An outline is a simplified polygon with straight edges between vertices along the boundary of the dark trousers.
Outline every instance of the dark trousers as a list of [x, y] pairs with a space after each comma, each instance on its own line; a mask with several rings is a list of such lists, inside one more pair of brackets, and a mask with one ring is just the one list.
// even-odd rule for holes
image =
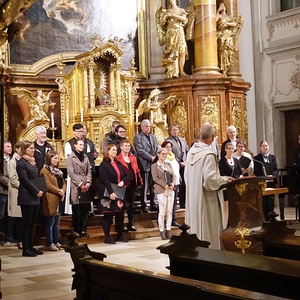
[[269, 213], [274, 211], [274, 197], [273, 195], [269, 195], [267, 196], [263, 196], [262, 198], [262, 202], [263, 210], [265, 221], [269, 221], [270, 217], [269, 218]]
[[180, 175], [182, 180], [179, 187], [179, 192], [178, 197], [179, 195], [179, 200], [180, 208], [185, 208], [186, 196], [186, 186], [184, 178], [184, 173], [185, 167], [180, 166]]
[[7, 234], [7, 239], [13, 237], [18, 241], [16, 242], [21, 242], [22, 240], [22, 232], [23, 228], [22, 223], [22, 218], [20, 217], [10, 217], [9, 215], [8, 219]]
[[142, 171], [141, 174], [143, 180], [143, 184], [140, 191], [140, 197], [141, 207], [143, 210], [146, 206], [147, 208], [147, 192], [149, 188], [150, 194], [150, 205], [151, 207], [155, 206], [154, 197], [153, 185], [153, 181], [152, 176], [150, 171], [146, 172]]
[[34, 230], [34, 229], [40, 209], [39, 205], [21, 205], [22, 219], [22, 224], [23, 228], [22, 233], [22, 243], [23, 251], [28, 250], [33, 248]]
[[179, 187], [179, 185], [176, 185], [174, 188], [174, 200], [172, 214], [172, 222], [176, 222], [176, 213], [177, 203], [177, 199]]
[[105, 235], [106, 238], [110, 237], [110, 232], [111, 226], [113, 222], [113, 216], [115, 216], [115, 224], [118, 237], [121, 237], [123, 233], [124, 221], [124, 211], [117, 211], [119, 212], [104, 213], [103, 220], [102, 218], [103, 231]]
[[74, 231], [80, 234], [83, 232], [86, 232], [88, 219], [90, 208], [91, 207], [90, 203], [82, 203], [80, 204], [72, 205], [72, 215], [73, 225]]
[[126, 188], [125, 199], [126, 203], [128, 206], [127, 214], [128, 218], [128, 225], [129, 227], [133, 225], [134, 225], [134, 206], [136, 191], [136, 185], [134, 181], [130, 183], [131, 184], [127, 187]]

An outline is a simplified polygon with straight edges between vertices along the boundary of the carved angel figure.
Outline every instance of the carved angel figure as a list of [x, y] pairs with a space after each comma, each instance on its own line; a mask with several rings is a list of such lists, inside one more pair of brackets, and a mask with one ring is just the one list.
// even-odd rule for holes
[[11, 91], [12, 94], [15, 95], [21, 100], [25, 102], [29, 105], [31, 118], [27, 125], [28, 127], [33, 121], [38, 120], [49, 121], [49, 117], [47, 115], [50, 103], [50, 96], [52, 92], [51, 90], [47, 95], [44, 94], [42, 90], [37, 90], [36, 95], [36, 97], [32, 96], [32, 94], [29, 90], [16, 88], [12, 88]]
[[165, 44], [165, 49], [162, 60], [162, 66], [166, 66], [167, 70], [167, 77], [170, 78], [181, 76], [185, 76], [184, 67], [185, 62], [188, 58], [188, 53], [186, 41], [192, 38], [192, 36], [195, 17], [195, 12], [193, 4], [190, 4], [186, 10], [177, 6], [176, 0], [169, 0], [169, 9], [164, 9], [160, 6], [157, 10], [155, 15], [156, 19], [156, 27], [159, 38], [159, 42], [161, 46]]
[[158, 100], [158, 97], [161, 92], [160, 90], [156, 88], [156, 89], [152, 90], [148, 98], [141, 101], [138, 107], [138, 116], [142, 115], [144, 112], [149, 113], [150, 113], [150, 122], [155, 124], [164, 123], [165, 123], [166, 119], [166, 116], [164, 112], [163, 108], [167, 103], [173, 99], [175, 99], [175, 96], [170, 96], [165, 99], [161, 100]]
[[234, 54], [238, 49], [239, 40], [239, 36], [241, 29], [243, 25], [243, 20], [241, 16], [236, 18], [227, 15], [226, 10], [224, 3], [221, 3], [218, 9], [216, 14], [217, 26], [218, 53], [219, 62], [219, 66], [225, 76], [227, 76], [227, 72], [231, 65], [233, 65], [233, 58]]

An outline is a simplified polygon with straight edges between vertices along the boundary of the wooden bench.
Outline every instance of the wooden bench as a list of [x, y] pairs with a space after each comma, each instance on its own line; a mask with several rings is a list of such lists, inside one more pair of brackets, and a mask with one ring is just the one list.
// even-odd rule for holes
[[180, 238], [172, 242], [173, 236], [169, 243], [158, 247], [161, 252], [169, 255], [170, 260], [170, 264], [169, 268], [172, 275], [209, 282], [249, 290], [281, 297], [285, 297], [295, 299], [299, 299], [300, 291], [300, 262], [291, 260], [265, 256], [239, 253], [220, 250], [216, 250], [200, 247], [196, 247], [187, 251], [185, 244], [182, 251], [179, 250], [180, 246], [177, 245], [175, 254], [172, 250], [174, 247], [173, 243], [180, 242]]
[[119, 299], [126, 300], [163, 300], [167, 299], [178, 300], [188, 299], [189, 300], [214, 300], [237, 299], [253, 299], [268, 300], [283, 299], [261, 293], [254, 292], [232, 287], [185, 278], [157, 273], [143, 270], [95, 260], [84, 260], [79, 268], [76, 272], [77, 281], [76, 290], [76, 300], [96, 300], [100, 299], [111, 300]]

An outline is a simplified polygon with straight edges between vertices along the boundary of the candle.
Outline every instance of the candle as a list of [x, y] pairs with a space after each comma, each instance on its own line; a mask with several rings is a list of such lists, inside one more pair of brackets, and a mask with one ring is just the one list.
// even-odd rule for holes
[[80, 108], [80, 121], [82, 124], [83, 120], [83, 108]]
[[136, 109], [135, 114], [135, 121], [137, 124], [138, 120], [138, 109]]
[[66, 110], [66, 121], [65, 122], [67, 127], [69, 124], [69, 112], [67, 108]]
[[150, 114], [150, 122], [152, 125], [153, 121], [153, 112], [151, 109]]
[[167, 116], [168, 115], [164, 114], [164, 119], [163, 117], [164, 121], [164, 126], [167, 127]]
[[55, 113], [51, 112], [51, 127], [54, 128], [54, 114]]

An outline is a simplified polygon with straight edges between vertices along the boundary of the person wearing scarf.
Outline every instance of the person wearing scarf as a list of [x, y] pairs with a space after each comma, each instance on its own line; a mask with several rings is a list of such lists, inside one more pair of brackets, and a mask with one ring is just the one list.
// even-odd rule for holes
[[16, 168], [20, 183], [19, 187], [18, 200], [18, 204], [21, 208], [22, 216], [22, 223], [23, 227], [22, 234], [22, 248], [23, 246], [22, 256], [33, 257], [44, 253], [33, 247], [34, 231], [34, 227], [36, 223], [40, 207], [40, 199], [43, 195], [43, 192], [38, 189], [31, 180], [38, 178], [39, 174], [38, 169], [35, 162], [34, 155], [35, 150], [34, 145], [31, 141], [23, 141], [21, 145], [21, 152], [22, 156], [17, 162]]
[[93, 199], [92, 191], [91, 187], [92, 179], [92, 172], [90, 164], [88, 157], [84, 153], [84, 141], [80, 139], [74, 140], [74, 149], [72, 153], [67, 156], [66, 162], [66, 166], [68, 174], [70, 178], [70, 202], [72, 205], [72, 215], [73, 225], [74, 231], [78, 233], [80, 237], [84, 237], [88, 238], [89, 236], [86, 231], [87, 229], [87, 225], [90, 208], [90, 204]]
[[48, 191], [43, 194], [43, 212], [45, 217], [46, 249], [46, 250], [51, 251], [55, 251], [63, 249], [59, 242], [59, 238], [60, 224], [61, 214], [64, 209], [64, 204], [66, 188], [66, 183], [63, 177], [63, 173], [58, 167], [59, 159], [59, 155], [55, 150], [51, 150], [46, 153], [45, 161], [46, 162], [40, 173], [45, 178], [48, 189]]
[[[100, 212], [104, 214], [102, 221], [103, 221], [103, 229], [105, 237], [104, 243], [111, 244], [115, 244], [115, 241], [111, 238], [110, 233], [111, 226], [113, 221], [113, 216], [115, 216], [115, 223], [117, 234], [116, 241], [123, 242], [129, 242], [123, 235], [124, 219], [124, 214], [125, 206], [123, 202], [118, 199], [116, 194], [113, 189], [112, 184], [117, 184], [121, 189], [128, 180], [124, 169], [122, 164], [118, 161], [117, 154], [117, 148], [115, 144], [111, 143], [107, 145], [107, 149], [103, 155], [103, 160], [99, 167], [99, 178], [101, 183], [99, 197], [99, 208]], [[107, 190], [109, 195], [109, 199], [105, 199], [104, 195], [105, 189]]]
[[178, 224], [176, 220], [176, 216], [177, 200], [180, 183], [181, 178], [180, 175], [180, 166], [177, 160], [176, 159], [175, 155], [172, 151], [173, 147], [173, 143], [169, 140], [167, 140], [162, 143], [161, 147], [166, 149], [167, 151], [167, 155], [166, 162], [171, 164], [173, 170], [176, 177], [176, 179], [174, 189], [174, 200], [172, 214], [172, 221], [171, 225], [174, 226], [180, 226], [180, 224]]
[[[138, 165], [136, 157], [131, 153], [131, 146], [129, 140], [125, 139], [120, 140], [120, 145], [121, 153], [117, 157], [120, 162], [123, 166], [125, 171], [128, 178], [128, 182], [125, 182], [126, 187], [125, 200], [128, 205], [127, 216], [128, 214], [128, 223], [127, 230], [132, 231], [136, 231], [136, 228], [134, 226], [134, 205], [136, 193], [136, 188], [142, 185], [142, 179]], [[125, 229], [126, 231], [126, 226]]]

